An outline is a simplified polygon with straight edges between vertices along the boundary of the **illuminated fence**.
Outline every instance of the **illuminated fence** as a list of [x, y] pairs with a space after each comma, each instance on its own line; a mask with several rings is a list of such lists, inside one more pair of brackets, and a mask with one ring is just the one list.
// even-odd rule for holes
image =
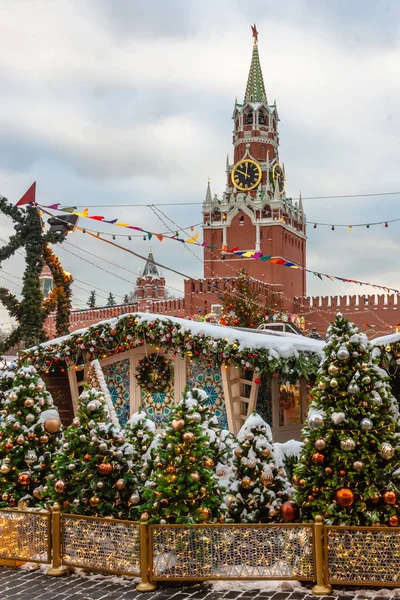
[[63, 514], [61, 518], [61, 561], [62, 565], [122, 574], [140, 576], [140, 525], [134, 522], [102, 518]]
[[13, 510], [0, 510], [0, 558], [21, 561], [30, 561], [40, 563], [51, 563], [51, 514], [47, 512], [40, 512]]
[[236, 524], [234, 525], [198, 525], [187, 527], [183, 525], [150, 525], [149, 545], [151, 550], [150, 577], [153, 581], [162, 580], [247, 579], [281, 579], [314, 580], [314, 574], [314, 525], [254, 525]]
[[400, 528], [348, 527], [325, 527], [325, 563], [328, 582], [332, 584], [369, 585], [383, 585], [388, 586], [400, 584]]

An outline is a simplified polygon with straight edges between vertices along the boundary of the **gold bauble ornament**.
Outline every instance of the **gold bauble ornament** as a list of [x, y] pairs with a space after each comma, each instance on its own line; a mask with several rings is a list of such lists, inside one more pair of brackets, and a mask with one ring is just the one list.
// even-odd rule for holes
[[326, 475], [330, 476], [331, 474], [332, 476], [333, 471], [331, 467], [326, 467], [325, 470]]
[[128, 504], [131, 505], [135, 505], [139, 504], [140, 500], [140, 496], [138, 493], [134, 492], [135, 493], [132, 493], [128, 500]]
[[198, 482], [200, 481], [200, 474], [196, 471], [192, 472], [191, 471], [190, 475], [193, 480], [193, 481]]
[[394, 515], [389, 518], [389, 525], [392, 527], [397, 527], [399, 523], [399, 518], [395, 515]]
[[94, 496], [90, 498], [90, 505], [93, 507], [97, 507], [100, 503], [101, 502], [100, 498]]
[[176, 432], [182, 429], [185, 425], [185, 421], [183, 419], [179, 419], [177, 420], [173, 420], [171, 424], [173, 431]]
[[58, 493], [63, 493], [65, 489], [66, 485], [65, 481], [61, 480], [58, 480], [54, 485], [54, 490]]
[[36, 390], [40, 392], [44, 391], [45, 387], [43, 383], [38, 383], [36, 386]]
[[274, 478], [272, 474], [267, 474], [264, 472], [262, 472], [260, 476], [260, 481], [264, 486], [265, 487], [273, 484], [274, 480]]
[[174, 465], [168, 465], [166, 468], [166, 473], [170, 474], [174, 474], [176, 471], [176, 469]]
[[249, 488], [251, 484], [251, 480], [250, 477], [245, 476], [241, 481], [241, 484], [243, 488], [247, 489]]
[[313, 464], [318, 465], [322, 465], [325, 460], [325, 455], [319, 452], [317, 452], [312, 455], [312, 460]]
[[25, 472], [22, 472], [18, 477], [18, 483], [21, 485], [29, 485], [31, 481], [31, 477], [29, 473]]
[[189, 461], [192, 463], [196, 463], [197, 460], [195, 456], [189, 456]]
[[56, 433], [60, 430], [61, 426], [61, 422], [60, 419], [47, 419], [44, 424], [44, 428], [47, 432], [52, 434]]
[[219, 518], [218, 516], [218, 522], [222, 524], [223, 523], [225, 522], [225, 518], [224, 516], [220, 516]]
[[184, 443], [193, 443], [195, 439], [195, 435], [191, 432], [185, 432], [182, 437]]
[[0, 467], [0, 473], [3, 474], [8, 474], [10, 471], [11, 470], [9, 465], [6, 463], [2, 463]]
[[13, 449], [13, 445], [12, 442], [7, 442], [4, 447], [6, 453], [8, 453]]
[[206, 457], [204, 460], [204, 466], [205, 466], [212, 469], [213, 467], [214, 469], [214, 462], [212, 458]]
[[28, 408], [30, 408], [34, 406], [34, 400], [31, 398], [27, 398], [24, 402], [24, 406]]
[[48, 443], [49, 439], [49, 437], [48, 436], [44, 434], [45, 435], [40, 436], [39, 440], [40, 442], [46, 444], [44, 443]]
[[25, 437], [21, 435], [17, 437], [16, 441], [18, 445], [23, 445], [25, 442]]
[[205, 521], [210, 519], [211, 517], [211, 511], [209, 508], [205, 507], [206, 508], [200, 508], [200, 512], [203, 514], [204, 520]]
[[306, 484], [306, 481], [304, 479], [300, 479], [299, 482], [299, 487], [304, 488]]
[[391, 346], [386, 346], [385, 349], [386, 352], [389, 353], [390, 353], [392, 349]]
[[234, 455], [238, 458], [241, 458], [242, 456], [242, 449], [238, 446], [237, 446], [234, 451]]
[[299, 479], [298, 475], [296, 474], [294, 474], [292, 478], [292, 482], [294, 485], [298, 485]]
[[150, 517], [149, 513], [145, 512], [141, 514], [140, 520], [143, 521], [148, 521]]
[[261, 453], [262, 457], [267, 458], [269, 457], [271, 453], [270, 449], [266, 448], [261, 451]]
[[77, 417], [72, 420], [72, 426], [77, 428], [80, 427], [81, 423], [79, 417], [78, 419]]
[[7, 493], [3, 493], [1, 497], [3, 499], [1, 500], [7, 501], [9, 498], [9, 494]]
[[341, 488], [336, 492], [335, 497], [338, 504], [342, 507], [349, 507], [353, 505], [354, 501], [354, 495], [353, 491], [347, 488]]
[[118, 479], [115, 485], [115, 486], [117, 490], [122, 490], [126, 487], [125, 485], [125, 481], [122, 479]]
[[388, 490], [382, 496], [385, 503], [386, 504], [390, 505], [394, 505], [396, 503], [397, 499], [397, 495], [394, 491], [390, 490]]
[[99, 474], [104, 475], [109, 475], [113, 470], [113, 468], [111, 464], [107, 463], [101, 463], [97, 468]]

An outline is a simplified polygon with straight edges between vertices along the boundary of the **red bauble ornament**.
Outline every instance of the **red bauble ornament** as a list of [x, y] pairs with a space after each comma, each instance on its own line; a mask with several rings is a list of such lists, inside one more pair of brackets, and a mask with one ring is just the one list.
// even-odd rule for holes
[[261, 383], [261, 379], [257, 379], [259, 378], [255, 379], [254, 383], [257, 385], [260, 385]]
[[84, 457], [84, 461], [87, 462], [92, 458], [90, 454], [85, 454]]
[[288, 522], [293, 522], [298, 516], [298, 509], [297, 504], [291, 501], [286, 501], [288, 502], [283, 503], [280, 510], [283, 521]]
[[111, 464], [107, 463], [101, 463], [97, 468], [99, 473], [102, 475], [108, 475], [112, 472], [113, 468]]
[[14, 445], [10, 442], [7, 442], [4, 447], [6, 453], [8, 453], [12, 450], [13, 446]]
[[323, 463], [326, 457], [321, 453], [317, 452], [312, 455], [312, 460], [313, 464], [318, 465], [324, 464]]
[[395, 515], [394, 515], [389, 518], [389, 522], [390, 526], [395, 527], [397, 527], [399, 523], [399, 518]]
[[383, 499], [385, 503], [389, 505], [393, 505], [395, 504], [397, 500], [397, 496], [395, 492], [390, 490], [388, 491], [386, 491], [383, 495]]
[[338, 504], [342, 507], [351, 507], [354, 502], [354, 494], [352, 490], [345, 488], [340, 488], [336, 493], [335, 497]]
[[342, 477], [344, 477], [346, 475], [346, 471], [342, 469], [342, 470], [339, 471], [339, 475]]
[[331, 467], [326, 467], [325, 470], [326, 475], [330, 476], [331, 474], [332, 476], [333, 471]]

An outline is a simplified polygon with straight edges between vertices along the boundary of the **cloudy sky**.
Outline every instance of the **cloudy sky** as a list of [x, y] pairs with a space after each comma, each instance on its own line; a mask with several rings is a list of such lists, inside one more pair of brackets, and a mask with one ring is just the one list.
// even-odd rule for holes
[[[252, 50], [250, 23], [256, 22], [259, 33], [259, 49], [268, 98], [276, 99], [280, 116], [281, 160], [285, 162], [288, 195], [308, 197], [351, 194], [370, 194], [400, 191], [399, 170], [400, 132], [400, 3], [396, 0], [284, 0], [278, 3], [265, 0], [87, 0], [0, 0], [0, 193], [14, 203], [36, 179], [38, 203], [89, 206], [92, 212], [162, 232], [199, 224], [208, 177], [212, 178], [212, 192], [220, 194], [224, 188], [226, 153], [231, 153], [232, 110], [235, 97], [243, 98]], [[396, 268], [400, 223], [355, 231], [308, 228], [308, 266], [315, 270], [400, 288], [400, 276]], [[118, 299], [132, 288], [142, 263], [139, 259], [77, 233], [56, 250], [66, 270], [72, 272], [76, 280], [74, 304], [84, 306], [91, 289], [96, 287], [100, 305], [111, 290]], [[399, 196], [372, 196], [352, 199], [311, 199], [304, 202], [309, 221], [352, 223], [400, 218]], [[193, 276], [202, 275], [201, 252], [195, 257], [176, 242], [153, 242], [155, 259]], [[322, 281], [310, 275], [307, 293], [324, 295], [360, 292], [358, 287]], [[24, 257], [18, 256], [4, 264], [0, 283], [18, 293]], [[140, 237], [122, 242], [141, 254], [148, 254], [149, 243]], [[171, 293], [179, 296], [184, 279], [164, 271]], [[0, 237], [5, 240], [13, 232], [12, 223], [0, 215]], [[157, 217], [147, 205], [165, 203]]]

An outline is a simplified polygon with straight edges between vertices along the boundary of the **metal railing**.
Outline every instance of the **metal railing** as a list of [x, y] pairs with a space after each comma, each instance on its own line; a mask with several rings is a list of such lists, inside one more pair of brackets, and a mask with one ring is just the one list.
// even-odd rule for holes
[[59, 505], [55, 503], [52, 512], [8, 509], [0, 511], [0, 560], [45, 563], [52, 563], [47, 575], [64, 575], [69, 567], [142, 577], [137, 589], [141, 591], [153, 591], [157, 582], [165, 581], [240, 580], [285, 580], [314, 581], [313, 593], [323, 595], [331, 593], [331, 585], [351, 585], [392, 586], [400, 584], [400, 527], [342, 527], [324, 526], [322, 517], [316, 516], [315, 523], [293, 524], [223, 524], [185, 525], [153, 524], [79, 515], [61, 514]]

